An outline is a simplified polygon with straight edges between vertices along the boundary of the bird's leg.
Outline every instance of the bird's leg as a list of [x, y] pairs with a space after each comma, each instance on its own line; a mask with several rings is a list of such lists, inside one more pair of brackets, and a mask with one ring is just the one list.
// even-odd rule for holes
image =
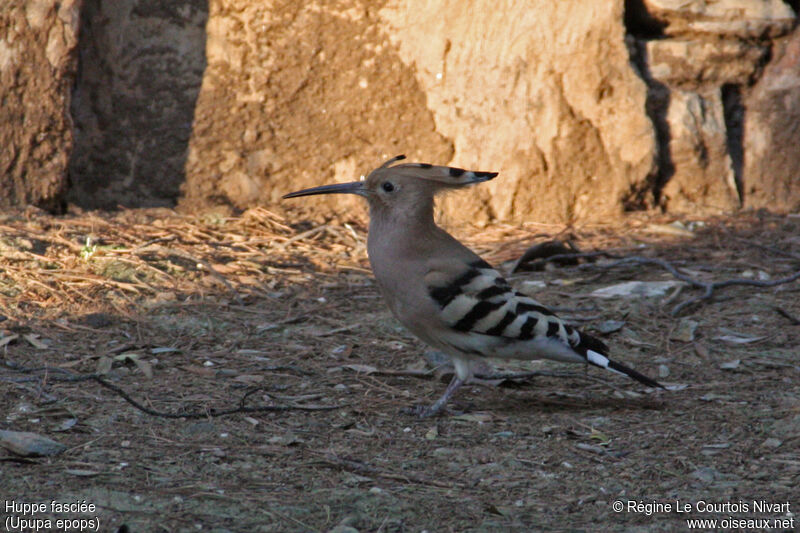
[[417, 413], [420, 418], [426, 418], [438, 414], [445, 406], [454, 393], [464, 384], [464, 380], [460, 379], [456, 373], [442, 396], [434, 403], [431, 406], [422, 408], [417, 410]]

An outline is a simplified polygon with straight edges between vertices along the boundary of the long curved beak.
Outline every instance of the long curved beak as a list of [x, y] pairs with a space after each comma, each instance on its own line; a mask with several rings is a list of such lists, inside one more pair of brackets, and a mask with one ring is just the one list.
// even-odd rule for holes
[[311, 188], [289, 193], [281, 197], [284, 199], [310, 195], [329, 194], [356, 194], [364, 197], [366, 193], [365, 182], [361, 181], [347, 183], [333, 184]]

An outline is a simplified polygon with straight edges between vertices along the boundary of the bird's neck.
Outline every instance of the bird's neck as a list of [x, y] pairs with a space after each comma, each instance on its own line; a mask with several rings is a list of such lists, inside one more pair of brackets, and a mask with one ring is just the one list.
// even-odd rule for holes
[[373, 267], [376, 258], [391, 262], [410, 257], [418, 256], [429, 247], [433, 247], [446, 233], [434, 223], [433, 204], [432, 200], [428, 202], [417, 202], [405, 209], [386, 210], [371, 208], [368, 241], [368, 247]]

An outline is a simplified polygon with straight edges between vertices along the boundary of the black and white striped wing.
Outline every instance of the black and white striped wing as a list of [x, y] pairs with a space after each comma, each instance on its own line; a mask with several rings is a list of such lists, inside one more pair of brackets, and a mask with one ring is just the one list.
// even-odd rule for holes
[[656, 382], [626, 366], [611, 360], [607, 356], [609, 350], [605, 343], [566, 324], [551, 311], [537, 301], [514, 290], [498, 272], [483, 260], [476, 260], [455, 272], [453, 268], [432, 268], [426, 277], [428, 293], [439, 308], [441, 320], [450, 331], [444, 335], [446, 342], [459, 351], [490, 357], [528, 358], [523, 355], [525, 350], [536, 351], [542, 356], [554, 359], [588, 363], [627, 375], [650, 386], [659, 386]]
[[[581, 343], [581, 335], [577, 330], [563, 323], [555, 314], [535, 300], [515, 291], [501, 275], [485, 261], [479, 260], [471, 263], [454, 277], [452, 270], [431, 270], [426, 278], [429, 294], [439, 308], [442, 321], [457, 332], [474, 333], [520, 341], [543, 338], [556, 340], [572, 348], [578, 347]], [[608, 351], [601, 341], [594, 349]]]

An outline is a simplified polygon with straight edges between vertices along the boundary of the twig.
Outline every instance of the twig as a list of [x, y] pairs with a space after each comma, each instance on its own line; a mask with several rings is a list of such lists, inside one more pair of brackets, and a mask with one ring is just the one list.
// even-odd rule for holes
[[751, 241], [751, 240], [738, 237], [732, 237], [737, 241], [756, 247], [763, 250], [795, 259], [800, 261], [800, 255], [779, 248], [758, 243]]
[[530, 378], [543, 376], [547, 377], [570, 378], [576, 378], [594, 382], [613, 389], [620, 392], [625, 392], [625, 389], [618, 387], [609, 380], [590, 374], [586, 372], [582, 373], [559, 371], [553, 371], [541, 370], [539, 371], [534, 371], [515, 373], [504, 373], [488, 375], [475, 375], [476, 378], [484, 380], [500, 380], [515, 381], [517, 380], [524, 381]]
[[800, 325], [800, 319], [791, 313], [787, 310], [783, 308], [777, 306], [774, 307], [775, 311], [786, 318], [794, 325]]
[[548, 263], [566, 260], [584, 259], [602, 257], [615, 258], [620, 257], [606, 251], [596, 251], [594, 252], [580, 252], [555, 254], [542, 258], [530, 261], [526, 261], [524, 255], [518, 260], [514, 264], [510, 269], [511, 273], [516, 273], [523, 264], [531, 270], [533, 270]]
[[194, 262], [196, 264], [200, 264], [208, 270], [210, 274], [222, 283], [233, 295], [239, 305], [243, 305], [243, 300], [236, 290], [223, 275], [219, 272], [206, 260], [195, 256], [177, 248], [173, 249], [166, 248], [159, 245], [153, 245], [143, 249], [136, 253], [146, 253], [144, 252], [155, 250], [168, 255], [172, 254]]
[[464, 487], [465, 485], [454, 481], [446, 482], [440, 481], [433, 479], [428, 479], [411, 473], [397, 474], [382, 471], [372, 466], [360, 461], [339, 457], [330, 453], [323, 455], [320, 461], [323, 465], [341, 468], [345, 470], [363, 475], [370, 475], [407, 483], [413, 483], [444, 488]]
[[314, 235], [320, 232], [324, 231], [328, 229], [328, 224], [318, 226], [307, 231], [296, 235], [288, 239], [284, 242], [276, 246], [276, 248], [283, 250], [291, 244], [298, 241]]
[[702, 295], [687, 300], [674, 306], [671, 312], [673, 316], [678, 315], [685, 307], [710, 299], [713, 295], [715, 290], [737, 285], [763, 287], [771, 287], [792, 282], [800, 279], [800, 270], [789, 276], [779, 279], [766, 281], [738, 278], [728, 280], [712, 282], [704, 282], [682, 273], [672, 264], [664, 260], [637, 256], [631, 256], [609, 263], [602, 264], [592, 263], [578, 265], [579, 269], [601, 268], [606, 269], [634, 264], [639, 265], [653, 265], [661, 267], [678, 279], [685, 282], [694, 287], [700, 288], [704, 291]]
[[[278, 412], [298, 410], [303, 411], [322, 411], [340, 409], [342, 405], [325, 406], [321, 405], [302, 405], [293, 403], [286, 405], [263, 405], [247, 406], [246, 401], [258, 388], [251, 389], [245, 392], [239, 402], [239, 407], [219, 410], [214, 408], [200, 411], [170, 412], [159, 411], [146, 406], [133, 398], [122, 388], [109, 382], [101, 374], [76, 374], [66, 369], [46, 366], [38, 367], [25, 367], [3, 359], [2, 364], [6, 367], [18, 373], [31, 374], [39, 372], [65, 374], [65, 376], [48, 376], [49, 381], [64, 382], [76, 382], [93, 380], [102, 386], [114, 392], [130, 404], [141, 411], [152, 416], [174, 419], [201, 419], [211, 417], [218, 417], [242, 413]], [[8, 379], [15, 382], [32, 381], [38, 378], [28, 378]]]
[[[138, 409], [152, 416], [176, 419], [180, 418], [199, 419], [210, 417], [219, 417], [234, 414], [300, 410], [306, 411], [334, 410], [343, 407], [339, 405], [330, 406], [314, 405], [269, 405], [247, 406], [243, 405], [246, 398], [242, 398], [239, 407], [219, 410], [212, 408], [206, 411], [194, 411], [173, 413], [154, 410], [145, 406], [132, 398], [121, 388], [108, 382], [100, 376], [93, 373], [92, 378], [101, 385], [115, 392], [126, 401]], [[252, 394], [248, 391], [247, 395]]]

